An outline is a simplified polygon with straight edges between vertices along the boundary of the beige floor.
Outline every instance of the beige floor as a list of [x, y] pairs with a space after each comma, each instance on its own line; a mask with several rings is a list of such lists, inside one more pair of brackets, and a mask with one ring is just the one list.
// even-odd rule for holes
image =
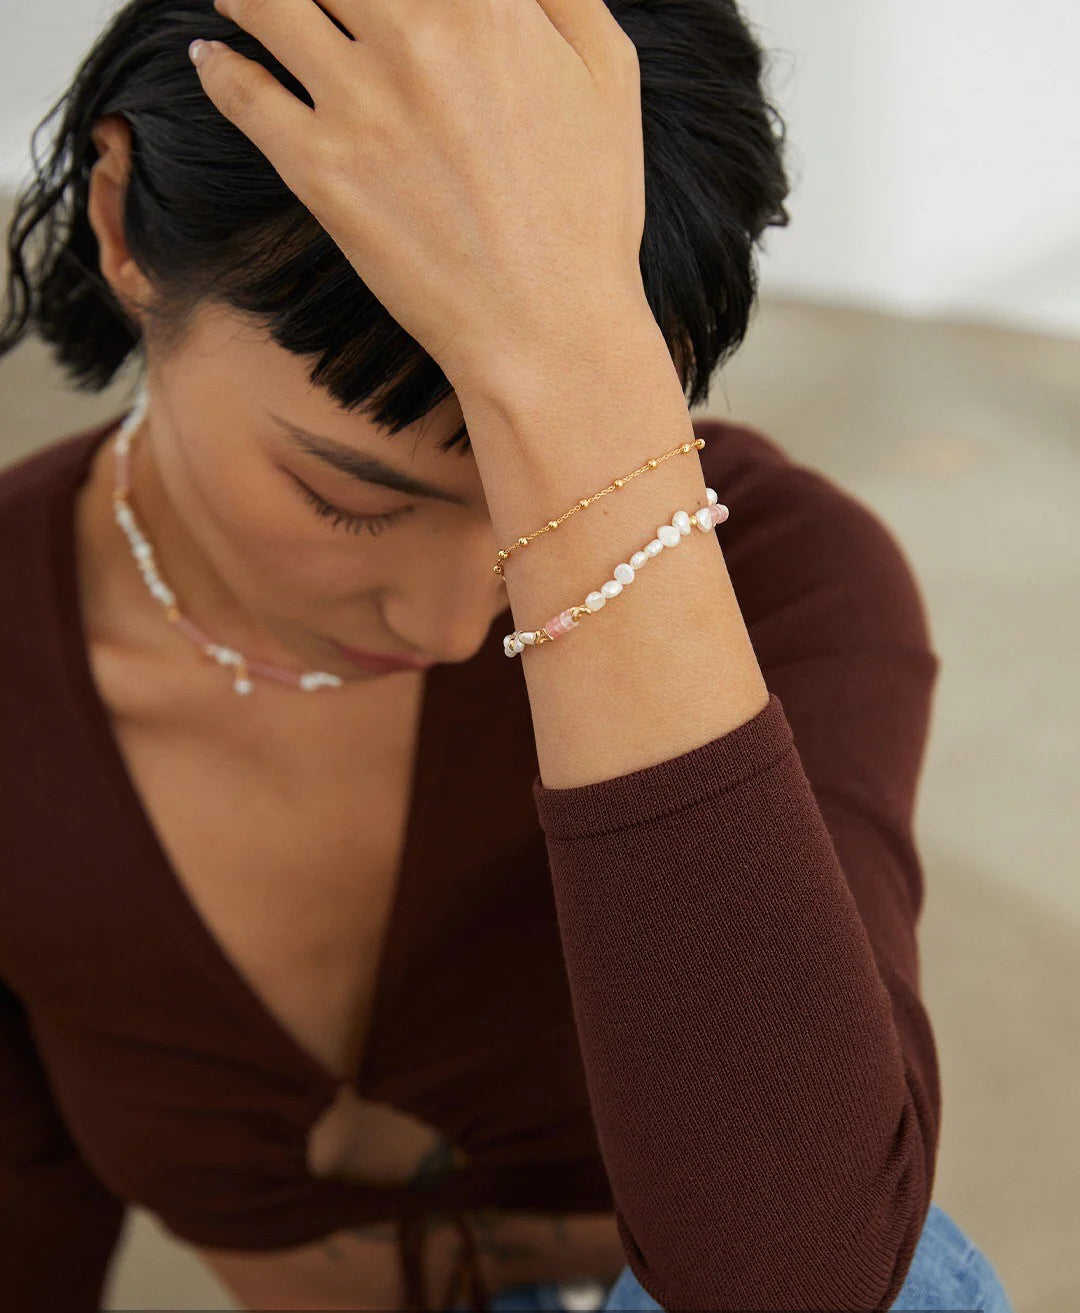
[[[912, 321], [843, 309], [775, 302], [764, 305], [745, 348], [717, 380], [709, 411], [758, 423], [802, 460], [827, 471], [876, 508], [905, 543], [924, 588], [943, 668], [917, 820], [929, 891], [922, 927], [925, 993], [936, 1025], [944, 1082], [944, 1122], [935, 1197], [992, 1257], [1020, 1313], [1070, 1313], [1080, 1305], [1080, 879], [1080, 773], [1076, 652], [1080, 646], [1080, 343], [986, 329]], [[110, 1279], [109, 1309], [223, 1309], [235, 1307], [192, 1257], [141, 1210], [132, 1210]], [[0, 365], [0, 461], [118, 409], [117, 393], [95, 398], [73, 396], [33, 345]]]

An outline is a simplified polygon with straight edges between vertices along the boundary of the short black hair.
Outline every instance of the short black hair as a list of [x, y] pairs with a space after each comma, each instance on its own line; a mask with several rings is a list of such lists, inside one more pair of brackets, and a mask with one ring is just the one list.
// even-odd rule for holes
[[[87, 217], [89, 174], [97, 156], [90, 129], [104, 115], [122, 114], [131, 127], [132, 154], [123, 221], [130, 252], [156, 290], [153, 329], [176, 341], [197, 305], [207, 299], [254, 316], [282, 348], [312, 361], [310, 379], [346, 410], [364, 410], [392, 434], [418, 421], [453, 391], [439, 365], [373, 296], [334, 242], [249, 139], [219, 112], [202, 89], [186, 50], [194, 37], [217, 38], [262, 64], [310, 107], [309, 94], [260, 43], [214, 9], [210, 0], [127, 0], [85, 56], [68, 88], [33, 132], [31, 178], [18, 192], [7, 238], [9, 258], [6, 314], [0, 329], [0, 357], [32, 329], [48, 344], [75, 388], [104, 389], [141, 342], [141, 334], [100, 274], [98, 244]], [[783, 121], [764, 89], [765, 52], [733, 0], [607, 0], [612, 14], [636, 47], [640, 70], [647, 209], [639, 261], [646, 297], [694, 405], [707, 400], [712, 373], [744, 340], [757, 291], [756, 245], [766, 227], [788, 224]], [[44, 160], [37, 153], [38, 136], [60, 116]], [[442, 446], [469, 445], [463, 425]]]

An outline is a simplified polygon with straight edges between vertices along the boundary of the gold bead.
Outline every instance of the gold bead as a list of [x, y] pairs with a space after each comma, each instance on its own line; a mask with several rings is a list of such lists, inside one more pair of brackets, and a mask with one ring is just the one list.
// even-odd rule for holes
[[579, 501], [578, 505], [582, 508], [586, 508], [589, 503], [589, 499], [586, 498]]
[[509, 553], [505, 550], [500, 550], [498, 554], [499, 560], [504, 560], [508, 558]]
[[617, 479], [613, 481], [616, 488], [622, 488], [624, 481], [621, 479]]
[[528, 539], [524, 537], [518, 539], [518, 544], [523, 546], [527, 545]]
[[180, 620], [180, 614], [176, 606], [169, 606], [166, 611], [166, 617], [169, 622], [175, 624]]
[[548, 528], [553, 529], [558, 527], [558, 521], [554, 520], [548, 521]]
[[650, 468], [656, 468], [658, 464], [658, 459], [653, 458], [648, 461]]
[[691, 444], [685, 442], [682, 446], [683, 453], [688, 453], [691, 449]]
[[695, 445], [699, 450], [703, 448], [705, 444], [704, 439], [698, 437], [696, 440]]

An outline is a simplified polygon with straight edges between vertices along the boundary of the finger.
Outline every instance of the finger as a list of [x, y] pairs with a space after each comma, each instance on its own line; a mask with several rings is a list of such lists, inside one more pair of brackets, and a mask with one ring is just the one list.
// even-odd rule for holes
[[604, 0], [512, 0], [518, 5], [539, 8], [562, 36], [575, 50], [594, 75], [609, 68], [626, 53], [625, 46], [632, 43], [611, 12]]
[[194, 42], [190, 52], [204, 90], [218, 110], [259, 148], [294, 192], [298, 191], [299, 171], [314, 139], [317, 120], [316, 112], [294, 96], [262, 65], [217, 42]]
[[307, 89], [312, 99], [318, 103], [318, 87], [332, 85], [345, 57], [354, 46], [353, 42], [313, 0], [214, 0], [214, 9], [258, 41]]

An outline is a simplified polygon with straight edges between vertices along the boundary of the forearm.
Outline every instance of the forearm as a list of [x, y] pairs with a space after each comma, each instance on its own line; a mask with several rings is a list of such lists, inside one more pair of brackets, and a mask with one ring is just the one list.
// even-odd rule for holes
[[[739, 462], [692, 451], [675, 455], [514, 553], [504, 565], [515, 627], [534, 628], [596, 588], [679, 508], [704, 504], [704, 468], [731, 470], [733, 525], [726, 552], [752, 610], [767, 687], [715, 534], [695, 532], [651, 561], [625, 591], [563, 639], [522, 652], [542, 777], [534, 785], [590, 1098], [628, 1263], [662, 1308], [891, 1307], [925, 1218], [933, 1178], [939, 1105], [931, 1028], [918, 1002], [913, 903], [900, 892], [921, 886], [910, 826], [914, 771], [925, 737], [932, 670], [907, 565], [881, 527], [854, 504], [797, 468], [777, 466], [770, 486]], [[500, 547], [537, 528], [624, 473], [695, 436], [676, 373], [660, 337], [638, 323], [615, 337], [580, 333], [563, 366], [518, 370], [519, 388], [460, 389]], [[754, 529], [739, 533], [741, 500], [753, 498]], [[775, 521], [762, 525], [763, 506], [776, 505]]]
[[[542, 780], [547, 787], [570, 787], [626, 773], [681, 754], [745, 723], [766, 705], [768, 693], [732, 588], [717, 535], [695, 531], [650, 561], [614, 600], [563, 639], [522, 652]], [[531, 532], [609, 482], [695, 436], [678, 375], [654, 319], [639, 315], [601, 317], [600, 327], [570, 335], [564, 350], [537, 354], [538, 363], [457, 389], [500, 547]], [[506, 590], [517, 629], [536, 629], [612, 577], [613, 568], [645, 545], [679, 508], [692, 512], [705, 503], [705, 483], [697, 450], [671, 457], [513, 553], [505, 563]]]

